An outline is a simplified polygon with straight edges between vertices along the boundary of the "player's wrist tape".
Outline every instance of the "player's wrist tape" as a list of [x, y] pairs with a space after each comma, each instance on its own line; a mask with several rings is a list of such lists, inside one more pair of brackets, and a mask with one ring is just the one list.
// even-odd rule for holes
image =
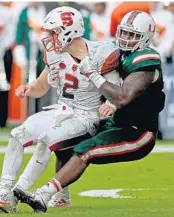
[[57, 191], [61, 191], [62, 189], [62, 187], [59, 181], [54, 178], [53, 177], [50, 181], [50, 184], [51, 182]]
[[106, 82], [106, 79], [97, 72], [92, 73], [89, 77], [89, 78], [95, 85], [98, 89], [100, 88], [102, 84]]

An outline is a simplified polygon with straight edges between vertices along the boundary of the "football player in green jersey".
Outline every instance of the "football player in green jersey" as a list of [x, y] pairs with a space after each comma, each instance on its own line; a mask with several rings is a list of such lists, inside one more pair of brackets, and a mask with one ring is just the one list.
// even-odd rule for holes
[[122, 84], [119, 86], [106, 81], [97, 69], [99, 68], [97, 65], [100, 55], [96, 53], [96, 58], [90, 59], [88, 56], [81, 66], [81, 72], [89, 78], [97, 87], [101, 93], [111, 102], [116, 105], [117, 109], [113, 117], [107, 118], [101, 121], [100, 127], [97, 134], [90, 139], [84, 141], [75, 146], [73, 157], [69, 160], [49, 183], [36, 191], [35, 197], [29, 196], [23, 192], [14, 192], [22, 196], [22, 201], [27, 203], [36, 211], [46, 211], [48, 202], [55, 193], [71, 183], [76, 181], [90, 164], [90, 163], [101, 164], [124, 162], [138, 160], [148, 155], [154, 147], [157, 133], [158, 114], [163, 109], [164, 105], [165, 96], [162, 91], [163, 87], [163, 80], [162, 76], [160, 55], [154, 50], [149, 47], [155, 31], [155, 24], [153, 18], [145, 12], [139, 11], [132, 11], [124, 16], [120, 24], [116, 35], [118, 47], [116, 51], [117, 59], [116, 69], [122, 79]]

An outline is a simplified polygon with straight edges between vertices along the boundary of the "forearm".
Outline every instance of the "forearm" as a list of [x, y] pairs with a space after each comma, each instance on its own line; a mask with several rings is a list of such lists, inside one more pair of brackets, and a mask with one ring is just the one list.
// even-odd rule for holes
[[[127, 105], [143, 92], [149, 85], [157, 80], [159, 76], [159, 72], [158, 70], [150, 72], [151, 71], [139, 71], [131, 74], [125, 78], [121, 86], [109, 82], [99, 74], [96, 72], [90, 75], [90, 77], [89, 77], [99, 90], [102, 95], [103, 95], [112, 103], [118, 108], [121, 108]], [[156, 77], [157, 74], [157, 79]]]
[[99, 90], [100, 93], [105, 96], [106, 99], [108, 100], [118, 108], [120, 108], [127, 104], [128, 102], [128, 94], [124, 91], [123, 87], [117, 85], [107, 81], [105, 78], [96, 72], [97, 73], [93, 73], [90, 77], [91, 80], [96, 86]]
[[40, 80], [35, 79], [37, 80], [32, 81], [31, 83], [26, 86], [29, 86], [30, 88], [30, 92], [26, 95], [33, 98], [39, 98], [43, 96], [47, 93], [48, 90], [44, 89], [44, 88], [40, 82], [38, 81]]
[[99, 89], [100, 93], [106, 97], [106, 99], [118, 108], [120, 108], [128, 104], [130, 100], [130, 98], [126, 95], [128, 94], [124, 93], [124, 89], [121, 87], [117, 85], [111, 83], [107, 81], [105, 81], [100, 87]]
[[37, 79], [33, 81], [29, 84], [28, 85], [30, 89], [30, 90], [27, 95], [27, 96], [35, 98], [39, 98], [45, 95], [48, 91], [50, 87], [48, 84], [47, 80], [48, 70], [46, 66], [45, 68], [38, 78]]
[[[108, 82], [120, 87], [122, 82], [122, 81], [121, 77], [120, 77], [118, 72], [115, 70], [114, 70], [111, 72], [103, 74], [103, 76]], [[105, 104], [110, 106], [116, 110], [116, 105], [115, 105], [110, 101], [107, 99], [105, 103]]]

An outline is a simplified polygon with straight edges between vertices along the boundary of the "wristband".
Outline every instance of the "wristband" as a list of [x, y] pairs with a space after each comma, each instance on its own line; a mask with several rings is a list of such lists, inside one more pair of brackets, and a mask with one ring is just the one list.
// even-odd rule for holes
[[102, 86], [102, 84], [106, 82], [106, 79], [97, 72], [92, 73], [89, 77], [89, 78], [95, 85], [98, 89]]

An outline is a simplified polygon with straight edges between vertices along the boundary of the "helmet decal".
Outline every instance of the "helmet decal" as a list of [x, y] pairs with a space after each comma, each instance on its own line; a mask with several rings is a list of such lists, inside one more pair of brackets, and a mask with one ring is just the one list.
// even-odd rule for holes
[[63, 14], [62, 12], [60, 16], [62, 20], [62, 22], [65, 27], [70, 26], [73, 24], [72, 13], [70, 12], [63, 12]]
[[141, 13], [141, 11], [133, 11], [130, 15], [127, 21], [127, 24], [132, 25], [134, 20], [139, 13]]

